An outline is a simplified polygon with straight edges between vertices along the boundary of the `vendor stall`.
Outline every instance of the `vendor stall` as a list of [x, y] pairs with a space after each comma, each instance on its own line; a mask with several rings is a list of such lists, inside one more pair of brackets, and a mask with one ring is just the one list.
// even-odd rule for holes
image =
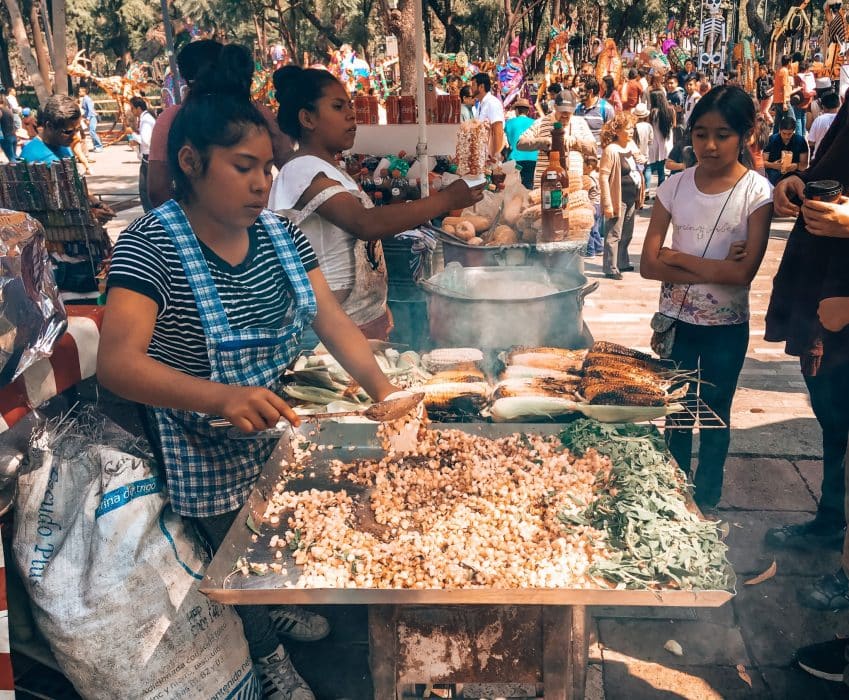
[[[611, 430], [621, 430], [617, 442], [640, 441], [640, 449], [663, 451], [653, 428], [604, 428], [590, 420], [570, 426], [529, 424], [432, 425], [419, 439], [428, 445], [476, 446], [476, 454], [490, 455], [494, 446], [517, 448], [514, 488], [506, 500], [497, 502], [498, 485], [490, 481], [472, 453], [462, 452], [453, 468], [445, 467], [446, 454], [437, 450], [435, 466], [422, 465], [416, 452], [409, 458], [386, 456], [374, 425], [330, 425], [319, 430], [308, 422], [293, 442], [283, 439], [270, 458], [254, 490], [206, 574], [200, 589], [213, 599], [230, 604], [369, 604], [370, 662], [375, 698], [419, 697], [417, 684], [520, 684], [531, 697], [583, 698], [587, 658], [586, 611], [587, 605], [720, 606], [732, 597], [734, 578], [714, 524], [701, 521], [676, 468], [664, 456], [652, 479], [636, 462], [627, 465], [610, 447]], [[449, 540], [453, 515], [496, 517], [510, 511], [513, 495], [529, 487], [521, 450], [525, 444], [538, 450], [542, 474], [546, 467], [545, 444], [569, 462], [544, 490], [539, 522], [531, 517], [517, 528], [500, 521], [494, 532], [526, 539], [521, 551], [485, 546], [476, 540], [487, 537], [485, 525], [476, 521], [455, 527], [459, 543], [428, 551], [428, 536], [441, 527]], [[626, 522], [630, 517], [618, 506], [635, 496], [616, 492], [629, 489], [629, 479], [641, 488], [654, 480], [667, 486], [647, 486], [646, 513], [663, 492], [671, 498], [652, 515], [660, 531], [654, 544], [605, 524], [605, 510], [616, 510]], [[595, 460], [594, 449], [611, 460], [601, 470], [613, 467], [608, 477], [596, 476], [587, 510], [573, 502], [587, 496], [588, 481], [571, 491], [561, 479], [574, 471], [580, 481], [580, 459]], [[302, 528], [298, 502], [315, 504], [310, 521], [332, 520], [333, 539], [323, 540]], [[451, 481], [410, 512], [416, 494], [415, 479], [432, 472]], [[385, 509], [379, 492], [386, 481], [380, 468], [385, 465], [404, 484], [389, 484], [397, 495], [397, 512]], [[695, 541], [704, 555], [693, 554], [689, 570], [682, 568]], [[339, 518], [346, 500], [351, 502], [350, 519]], [[436, 502], [448, 508], [442, 517], [433, 517]], [[533, 533], [521, 531], [547, 521], [547, 526]], [[561, 441], [570, 452], [561, 454], [553, 447]], [[460, 561], [450, 564], [452, 552], [462, 552]], [[404, 541], [423, 553], [411, 555]], [[376, 545], [374, 550], [363, 549], [368, 540]], [[378, 562], [380, 549], [389, 554]], [[660, 546], [663, 556], [650, 552]]]

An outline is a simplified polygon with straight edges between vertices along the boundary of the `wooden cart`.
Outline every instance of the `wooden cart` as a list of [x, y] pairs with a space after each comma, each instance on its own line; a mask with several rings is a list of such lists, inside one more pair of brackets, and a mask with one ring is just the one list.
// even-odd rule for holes
[[[533, 686], [548, 700], [584, 697], [587, 662], [587, 606], [721, 606], [734, 595], [729, 591], [574, 589], [440, 589], [436, 590], [384, 589], [294, 589], [299, 574], [293, 560], [285, 560], [287, 573], [247, 577], [234, 570], [238, 559], [250, 552], [251, 562], [272, 563], [270, 537], [280, 529], [260, 524], [267, 504], [280, 478], [289, 447], [284, 439], [269, 459], [253, 491], [207, 571], [200, 589], [212, 598], [226, 604], [289, 605], [368, 604], [370, 663], [375, 700], [397, 700], [414, 697], [415, 684], [462, 683], [520, 684]], [[344, 445], [344, 449], [324, 449], [309, 470], [310, 476], [297, 481], [297, 490], [339, 488], [329, 477], [328, 463], [334, 458], [346, 460], [379, 454], [374, 425], [350, 424], [323, 428], [317, 440], [328, 445]], [[453, 424], [449, 426], [493, 438], [517, 432], [556, 434], [563, 426], [534, 424]]]

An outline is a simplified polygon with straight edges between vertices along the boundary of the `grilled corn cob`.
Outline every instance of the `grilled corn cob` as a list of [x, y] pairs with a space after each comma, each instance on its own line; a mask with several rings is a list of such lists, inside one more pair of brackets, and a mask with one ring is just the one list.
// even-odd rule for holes
[[577, 386], [577, 382], [568, 382], [542, 377], [538, 378], [516, 378], [508, 379], [498, 383], [493, 392], [493, 399], [497, 400], [501, 398], [516, 397], [527, 397], [542, 396], [566, 398], [575, 401], [575, 393]]
[[517, 349], [507, 354], [505, 364], [545, 368], [561, 371], [575, 371], [579, 370], [586, 354], [586, 351], [576, 351], [545, 347]]
[[427, 384], [419, 389], [425, 393], [424, 404], [429, 412], [443, 413], [460, 412], [476, 412], [485, 404], [489, 397], [489, 385], [484, 382], [471, 383], [467, 382], [443, 382], [436, 384]]
[[657, 358], [643, 352], [621, 345], [608, 341], [595, 341], [590, 349], [589, 353], [603, 353], [627, 357], [640, 360], [644, 362], [657, 362]]
[[439, 372], [429, 379], [426, 383], [431, 385], [445, 383], [478, 383], [487, 381], [484, 374], [480, 369], [464, 369], [462, 370], [448, 370]]
[[521, 365], [508, 365], [504, 370], [499, 377], [500, 380], [515, 378], [533, 378], [538, 377], [567, 382], [576, 382], [580, 380], [580, 376], [576, 374], [559, 370]]

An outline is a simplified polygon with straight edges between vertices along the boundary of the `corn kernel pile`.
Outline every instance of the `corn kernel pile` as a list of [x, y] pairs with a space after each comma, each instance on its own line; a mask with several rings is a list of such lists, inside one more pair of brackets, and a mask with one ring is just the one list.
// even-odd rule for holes
[[285, 533], [272, 537], [271, 546], [276, 549], [273, 570], [286, 575], [283, 549], [291, 548], [299, 577], [295, 585], [300, 588], [351, 587], [433, 589], [454, 588], [597, 587], [587, 574], [591, 565], [608, 557], [602, 533], [589, 526], [566, 529], [556, 516], [565, 506], [590, 502], [609, 474], [610, 462], [592, 451], [579, 460], [563, 449], [558, 438], [517, 434], [493, 440], [455, 430], [421, 430], [414, 451], [405, 454], [389, 452], [380, 460], [332, 461], [330, 470], [339, 483], [351, 482], [367, 489], [354, 497], [346, 490], [289, 491], [281, 481], [266, 510], [265, 522], [285, 526]]

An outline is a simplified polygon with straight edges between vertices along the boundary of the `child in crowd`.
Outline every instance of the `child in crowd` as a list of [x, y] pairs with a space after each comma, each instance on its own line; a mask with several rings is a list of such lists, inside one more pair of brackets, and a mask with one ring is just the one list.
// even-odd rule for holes
[[[584, 171], [585, 183], [589, 185], [587, 190], [589, 199], [594, 208], [594, 223], [588, 239], [585, 257], [593, 257], [603, 254], [603, 248], [601, 203], [599, 183], [598, 160], [595, 155], [586, 155], [584, 159]], [[588, 177], [589, 183], [585, 182]]]
[[298, 143], [298, 151], [280, 170], [271, 189], [269, 208], [283, 213], [303, 229], [327, 275], [327, 283], [344, 310], [368, 338], [386, 340], [393, 325], [387, 302], [387, 275], [380, 241], [417, 226], [451, 210], [468, 208], [483, 198], [482, 186], [470, 189], [462, 179], [426, 198], [375, 208], [356, 182], [338, 167], [337, 154], [352, 147], [357, 129], [350, 96], [340, 81], [328, 71], [302, 68], [292, 65], [275, 71], [274, 81], [279, 101], [278, 123], [282, 132]]
[[[682, 369], [700, 369], [701, 397], [728, 427], [701, 432], [695, 483], [695, 501], [704, 511], [714, 509], [721, 498], [724, 466], [729, 448], [731, 405], [749, 342], [749, 286], [760, 265], [767, 246], [772, 209], [772, 190], [767, 180], [741, 163], [755, 124], [756, 109], [750, 96], [738, 86], [718, 86], [696, 104], [690, 121], [692, 145], [698, 164], [660, 185], [643, 248], [640, 273], [645, 277], [662, 281], [659, 312], [673, 320], [671, 357]], [[692, 430], [668, 426], [666, 433], [669, 448], [683, 472], [691, 473]], [[670, 224], [672, 228], [672, 244], [665, 244]]]

